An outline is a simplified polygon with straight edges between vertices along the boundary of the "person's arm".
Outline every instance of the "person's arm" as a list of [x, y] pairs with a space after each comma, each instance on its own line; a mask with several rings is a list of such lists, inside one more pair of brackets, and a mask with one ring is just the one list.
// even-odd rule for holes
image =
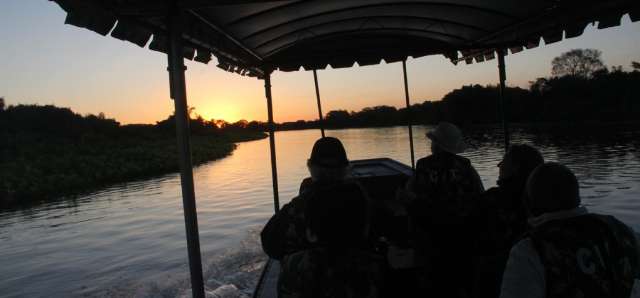
[[303, 179], [299, 188], [299, 194], [297, 195], [302, 195], [303, 192], [307, 190], [312, 186], [313, 182], [313, 181], [311, 177], [306, 177], [308, 178]]
[[287, 237], [287, 233], [290, 227], [293, 223], [290, 213], [292, 207], [292, 203], [287, 203], [277, 213], [272, 216], [263, 229], [260, 236], [263, 250], [268, 256], [274, 259], [281, 260], [285, 254], [288, 240]]
[[527, 238], [517, 243], [511, 250], [505, 269], [502, 284], [500, 298], [544, 298], [546, 295], [546, 285], [544, 272], [544, 268], [538, 254], [529, 238]]

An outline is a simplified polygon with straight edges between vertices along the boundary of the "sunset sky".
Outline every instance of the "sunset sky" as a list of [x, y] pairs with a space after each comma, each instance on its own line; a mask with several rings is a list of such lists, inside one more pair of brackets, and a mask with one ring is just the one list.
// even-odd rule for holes
[[[64, 24], [65, 14], [55, 3], [48, 1], [3, 0], [0, 13], [0, 93], [8, 104], [51, 104], [69, 108], [81, 114], [104, 112], [109, 118], [115, 118], [122, 123], [152, 123], [165, 118], [173, 111], [173, 104], [168, 95], [168, 80], [166, 55], [109, 37], [104, 37], [87, 30]], [[262, 81], [222, 71], [215, 67], [215, 60], [206, 65], [195, 62], [187, 61], [188, 102], [206, 119], [224, 119], [228, 121], [266, 119], [266, 106]], [[628, 71], [631, 61], [640, 61], [640, 22], [632, 23], [626, 15], [620, 27], [598, 30], [590, 26], [581, 37], [507, 56], [507, 83], [512, 86], [528, 87], [528, 82], [538, 77], [550, 75], [551, 60], [563, 52], [575, 48], [595, 48], [603, 51], [603, 59], [608, 66], [623, 65]], [[336, 70], [330, 69], [318, 71], [324, 112], [336, 109], [359, 110], [364, 107], [384, 104], [399, 107], [404, 106], [404, 96], [401, 63], [395, 63]], [[455, 66], [441, 55], [407, 60], [411, 99], [413, 103], [438, 99], [451, 90], [467, 84], [497, 84], [497, 60], [476, 64]], [[277, 72], [272, 76], [275, 122], [317, 118], [312, 71], [301, 71], [289, 73]]]

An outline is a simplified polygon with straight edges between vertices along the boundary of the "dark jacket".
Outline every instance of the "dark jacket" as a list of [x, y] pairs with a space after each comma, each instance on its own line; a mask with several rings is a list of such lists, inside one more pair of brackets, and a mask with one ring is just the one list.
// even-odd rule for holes
[[472, 272], [471, 243], [470, 234], [464, 224], [474, 198], [484, 190], [479, 176], [469, 160], [463, 157], [449, 153], [443, 152], [420, 159], [417, 164], [415, 172], [408, 185], [409, 190], [415, 194], [415, 198], [408, 208], [412, 230], [412, 236], [419, 258], [425, 258], [427, 265], [424, 274], [428, 280], [433, 281], [433, 296], [464, 297], [463, 292], [468, 292]]
[[585, 207], [575, 208], [545, 213], [527, 220], [532, 230], [512, 248], [505, 270], [500, 294], [501, 298], [542, 297], [629, 297], [627, 290], [633, 282], [634, 274], [637, 280], [639, 270], [637, 261], [640, 257], [636, 236], [631, 229], [610, 216], [603, 216], [589, 213]]
[[[416, 196], [415, 205], [418, 216], [423, 215], [433, 221], [444, 223], [458, 220], [468, 211], [469, 201], [484, 190], [480, 177], [468, 159], [448, 152], [434, 154], [418, 160], [415, 172], [409, 183], [409, 188]], [[429, 214], [419, 214], [422, 212], [429, 212]]]
[[285, 255], [312, 248], [314, 246], [307, 240], [306, 233], [307, 225], [304, 212], [307, 202], [313, 195], [316, 190], [330, 188], [342, 183], [357, 183], [351, 180], [323, 182], [313, 182], [308, 178], [302, 181], [300, 189], [300, 194], [286, 204], [275, 214], [271, 218], [262, 230], [261, 235], [262, 248], [267, 255], [274, 259], [281, 260]]
[[630, 296], [639, 263], [637, 252], [637, 244], [635, 236], [631, 229], [613, 217], [594, 214], [589, 214], [571, 218], [548, 222], [532, 230], [530, 236], [542, 263], [545, 269], [545, 274], [547, 297], [553, 298], [560, 297], [600, 297], [625, 298]]
[[499, 182], [499, 187], [494, 187], [484, 192], [475, 199], [466, 225], [471, 234], [473, 241], [474, 270], [473, 297], [498, 297], [500, 293], [500, 287], [505, 266], [509, 256], [509, 252], [512, 246], [519, 241], [527, 229], [527, 215], [523, 204], [522, 197], [526, 179], [519, 179], [515, 178]]
[[279, 298], [373, 298], [380, 297], [384, 280], [383, 276], [384, 266], [384, 260], [381, 256], [357, 249], [344, 249], [333, 253], [326, 248], [321, 247], [312, 249], [301, 251], [283, 257], [281, 273], [278, 283]]

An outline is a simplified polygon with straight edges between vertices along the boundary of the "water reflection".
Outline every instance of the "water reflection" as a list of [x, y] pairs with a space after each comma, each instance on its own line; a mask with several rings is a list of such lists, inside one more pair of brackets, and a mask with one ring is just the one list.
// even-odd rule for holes
[[[0, 287], [2, 296], [174, 296], [185, 294], [180, 290], [188, 287], [187, 278], [188, 271], [180, 193], [179, 175], [173, 174], [147, 180], [120, 184], [101, 191], [28, 209], [0, 213]], [[231, 284], [244, 294], [250, 293], [262, 258], [257, 240], [257, 232], [273, 211], [270, 165], [267, 139], [240, 144], [232, 156], [196, 167], [194, 171], [202, 249], [208, 288], [213, 289]], [[514, 143], [529, 143], [540, 149], [546, 160], [564, 163], [576, 172], [581, 183], [582, 201], [595, 211], [610, 212], [640, 231], [640, 221], [637, 216], [640, 206], [637, 198], [640, 193], [640, 128], [622, 128], [573, 130], [516, 128], [512, 137]], [[376, 129], [328, 130], [327, 135], [342, 139], [351, 160], [386, 156], [410, 164], [410, 158], [406, 127]], [[314, 142], [320, 135], [319, 130], [277, 132], [277, 153], [281, 203], [288, 201], [296, 193], [301, 178], [307, 175], [306, 162]], [[494, 186], [498, 170], [496, 166], [503, 153], [501, 130], [494, 127], [465, 129], [471, 149], [463, 155], [470, 159], [482, 177], [485, 187]], [[424, 135], [432, 127], [415, 127], [414, 132], [416, 157], [426, 156], [430, 144]]]

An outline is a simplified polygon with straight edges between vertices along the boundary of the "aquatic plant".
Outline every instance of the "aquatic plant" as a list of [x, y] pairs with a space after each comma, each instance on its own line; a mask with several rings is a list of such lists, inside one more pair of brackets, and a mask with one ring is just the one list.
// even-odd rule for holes
[[[3, 123], [0, 135], [2, 142], [0, 148], [0, 208], [51, 200], [64, 195], [73, 195], [111, 184], [178, 171], [177, 150], [175, 135], [168, 127], [172, 124], [172, 116], [154, 125], [130, 125], [122, 126], [113, 119], [107, 119], [103, 116], [80, 116], [68, 109], [51, 106], [30, 106], [21, 105], [9, 107], [0, 113], [0, 123]], [[192, 120], [192, 157], [194, 165], [226, 156], [232, 152], [236, 142], [251, 140], [265, 137], [264, 133], [248, 130], [225, 131], [212, 127], [205, 121], [200, 118]]]

